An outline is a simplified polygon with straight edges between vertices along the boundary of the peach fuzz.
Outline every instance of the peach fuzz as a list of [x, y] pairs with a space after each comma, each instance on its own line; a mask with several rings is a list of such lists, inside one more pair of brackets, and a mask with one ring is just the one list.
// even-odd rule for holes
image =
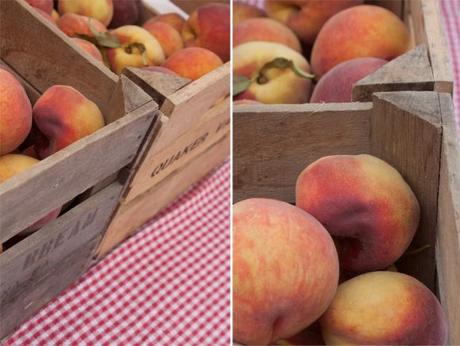
[[53, 10], [53, 0], [26, 0], [27, 3], [33, 7], [41, 10], [45, 13], [49, 15], [51, 15]]
[[113, 5], [112, 0], [59, 0], [58, 5], [58, 9], [60, 14], [71, 13], [82, 15], [96, 19], [106, 26], [109, 24], [113, 16]]
[[97, 105], [72, 87], [60, 85], [55, 85], [45, 91], [35, 104], [33, 108], [33, 118], [35, 123], [40, 131], [44, 136], [44, 140], [38, 141], [35, 145], [35, 150], [41, 160], [73, 143], [79, 139], [89, 135], [104, 126], [104, 119]]
[[233, 334], [235, 341], [245, 344], [269, 344], [281, 339], [290, 337], [307, 327], [322, 315], [335, 295], [339, 274], [337, 254], [331, 237], [321, 224], [307, 213], [287, 203], [269, 199], [253, 198], [236, 203], [233, 207]]
[[101, 62], [103, 62], [103, 58], [102, 55], [96, 46], [92, 43], [88, 41], [75, 37], [71, 39], [80, 47], [96, 59]]
[[14, 75], [4, 69], [0, 68], [0, 152], [0, 156], [14, 151], [27, 137], [32, 127], [32, 109], [31, 104], [24, 89]]
[[379, 6], [365, 5], [360, 5], [345, 10], [335, 15], [324, 25], [315, 42], [312, 50], [311, 61], [314, 74], [319, 78], [339, 63], [359, 57], [373, 57], [390, 60], [406, 52], [409, 47], [409, 33], [407, 28], [400, 18], [390, 11]]
[[320, 0], [265, 0], [265, 9], [268, 16], [286, 25], [294, 31], [301, 41], [308, 45], [312, 45], [321, 29], [328, 19], [337, 13], [349, 7], [362, 4], [364, 0]]
[[310, 101], [311, 103], [328, 102], [352, 102], [352, 95], [353, 85], [368, 75], [371, 74], [388, 62], [383, 59], [368, 57], [365, 58], [358, 58], [343, 62], [328, 71], [319, 81], [315, 87]]
[[255, 6], [238, 1], [233, 1], [233, 27], [235, 27], [244, 21], [251, 18], [256, 18], [265, 17], [266, 15], [263, 10], [260, 9]]
[[68, 13], [61, 16], [58, 21], [58, 26], [66, 35], [71, 37], [75, 37], [79, 35], [85, 35], [83, 36], [93, 37], [94, 35], [90, 28], [90, 24], [98, 32], [107, 32], [107, 29], [104, 24], [92, 18], [85, 16], [72, 13]]
[[193, 80], [199, 79], [201, 77], [217, 68], [223, 64], [222, 60], [216, 54], [209, 50], [197, 47], [192, 47], [190, 48], [186, 48], [176, 52], [170, 57], [166, 61], [163, 66], [173, 71], [179, 76]]
[[143, 24], [146, 24], [154, 22], [162, 22], [166, 24], [168, 24], [175, 28], [179, 33], [181, 33], [185, 24], [185, 19], [178, 14], [176, 13], [166, 13], [151, 18]]
[[151, 22], [143, 25], [143, 28], [149, 32], [153, 36], [157, 39], [163, 49], [166, 58], [167, 58], [177, 51], [184, 47], [182, 39], [180, 33], [176, 30], [170, 25], [165, 23], [159, 22]]
[[225, 4], [212, 3], [200, 7], [193, 12], [184, 26], [182, 32], [182, 37], [186, 47], [193, 47], [193, 46], [205, 48], [210, 50], [217, 54], [224, 62], [228, 61], [230, 57], [230, 7]]
[[243, 43], [254, 41], [263, 41], [279, 43], [287, 46], [301, 53], [302, 49], [299, 41], [295, 34], [287, 27], [269, 18], [255, 18], [253, 19], [248, 19], [234, 28], [233, 37], [233, 46], [235, 47]]
[[[141, 67], [153, 65], [159, 65], [163, 64], [165, 57], [163, 50], [158, 40], [154, 37], [146, 30], [140, 27], [132, 25], [126, 25], [110, 31], [119, 41], [123, 46], [119, 48], [113, 48], [107, 49], [107, 55], [111, 68], [115, 73], [120, 74], [125, 67]], [[143, 45], [143, 49], [136, 46], [139, 43]], [[134, 46], [129, 46], [134, 44]]]
[[6, 181], [12, 177], [18, 174], [27, 170], [37, 163], [39, 162], [39, 160], [26, 155], [18, 154], [8, 154], [0, 157], [0, 184]]
[[323, 336], [327, 345], [446, 345], [447, 339], [447, 322], [441, 306], [434, 294], [425, 286], [414, 278], [405, 274], [386, 271], [363, 274], [341, 284], [333, 301], [320, 321]]
[[299, 77], [291, 69], [269, 69], [265, 74], [267, 80], [262, 82], [257, 79], [263, 66], [277, 58], [285, 58], [293, 61], [298, 68], [308, 73], [310, 69], [308, 62], [302, 55], [286, 46], [281, 44], [269, 42], [255, 41], [242, 44], [234, 48], [233, 53], [233, 75], [246, 77], [252, 80], [250, 86], [243, 92], [235, 97], [235, 99], [249, 99], [268, 104], [298, 104], [308, 102], [310, 96], [311, 80]]
[[334, 238], [342, 270], [359, 273], [367, 271], [385, 269], [396, 261], [407, 249], [417, 229], [420, 217], [420, 207], [415, 195], [398, 171], [384, 161], [372, 155], [339, 155], [323, 157], [305, 168], [299, 176], [296, 185], [296, 206], [308, 212], [321, 222]]

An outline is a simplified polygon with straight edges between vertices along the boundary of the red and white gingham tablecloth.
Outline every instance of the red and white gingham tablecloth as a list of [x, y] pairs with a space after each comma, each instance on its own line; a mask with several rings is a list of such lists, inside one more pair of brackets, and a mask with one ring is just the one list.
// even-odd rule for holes
[[[6, 345], [59, 345], [64, 344], [97, 345], [226, 345], [230, 343], [230, 172], [230, 164], [227, 162], [194, 186], [172, 205], [145, 225], [140, 231], [93, 268], [76, 283], [47, 305], [6, 341]], [[460, 81], [460, 0], [441, 0], [457, 86]], [[460, 94], [456, 88], [453, 96], [458, 120], [460, 117]], [[260, 3], [260, 0], [250, 0], [246, 2]]]

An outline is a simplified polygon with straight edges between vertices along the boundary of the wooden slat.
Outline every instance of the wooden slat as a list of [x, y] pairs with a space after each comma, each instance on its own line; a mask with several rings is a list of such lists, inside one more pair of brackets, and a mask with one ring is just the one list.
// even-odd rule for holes
[[[230, 4], [230, 0], [172, 0], [173, 3], [186, 12], [190, 14], [191, 13], [196, 9], [199, 7], [209, 3], [215, 3], [217, 2], [226, 4]], [[155, 1], [157, 0], [152, 0]]]
[[436, 235], [434, 231], [436, 227], [437, 217], [437, 203], [442, 133], [441, 128], [441, 118], [437, 93], [433, 92], [397, 92], [393, 93], [380, 93], [374, 94], [374, 108], [371, 119], [371, 153], [387, 162], [398, 170], [413, 190], [419, 201], [421, 209], [421, 215], [420, 224], [410, 248], [414, 250], [429, 245], [428, 249], [417, 254], [403, 257], [397, 264], [398, 270], [409, 273], [420, 280], [434, 291], [435, 287], [435, 245]]
[[387, 91], [427, 91], [434, 90], [434, 84], [433, 76], [427, 49], [425, 45], [421, 45], [389, 62], [375, 72], [360, 80], [353, 88], [353, 101], [371, 101], [373, 93]]
[[130, 185], [130, 189], [124, 201], [128, 202], [152, 187], [159, 183], [168, 176], [185, 165], [229, 133], [230, 117], [230, 100], [226, 99], [214, 107], [204, 115], [199, 124], [188, 131], [166, 148], [157, 152], [153, 146], [144, 159], [144, 163], [140, 167], [136, 173], [134, 178]]
[[203, 177], [211, 170], [228, 158], [230, 151], [229, 137], [225, 137], [193, 160], [186, 166], [172, 174], [155, 187], [141, 195], [129, 203], [121, 205], [112, 221], [106, 234], [97, 252], [99, 258], [104, 256], [134, 232], [140, 226], [172, 202], [192, 185]]
[[383, 7], [391, 11], [401, 18], [403, 17], [404, 7], [404, 0], [365, 0], [366, 4], [374, 5]]
[[460, 164], [460, 139], [456, 130], [452, 98], [446, 94], [439, 95], [443, 126], [443, 142], [441, 160], [441, 168], [439, 186], [437, 240], [437, 248], [436, 255], [440, 298], [448, 318], [449, 332], [449, 345], [460, 345], [460, 303], [459, 299], [460, 283]]
[[186, 12], [180, 7], [173, 3], [172, 1], [168, 0], [142, 0], [143, 4], [146, 9], [154, 14], [161, 15], [159, 14], [171, 13], [171, 12], [179, 14], [184, 18], [187, 18], [188, 16], [187, 12]]
[[[57, 84], [71, 85], [99, 105], [103, 114], [110, 114], [112, 94], [119, 78], [107, 68], [94, 59], [90, 59], [78, 49], [71, 39], [41, 16], [23, 0], [12, 0], [8, 1], [0, 1], [0, 11], [2, 18], [0, 22], [0, 55], [9, 65], [35, 88], [42, 93], [51, 86]], [[19, 32], [22, 39], [18, 39]]]
[[0, 58], [0, 67], [7, 70], [14, 75], [24, 88], [31, 103], [33, 105], [40, 96], [40, 92], [36, 89], [19, 75], [5, 62]]
[[365, 153], [369, 151], [369, 119], [372, 103], [331, 103], [326, 104], [251, 106], [239, 106], [234, 109], [233, 126], [233, 136], [234, 140], [233, 155], [234, 202], [244, 199], [254, 197], [274, 198], [294, 203], [295, 182], [298, 175], [308, 164], [325, 155], [340, 154], [352, 154]]
[[106, 126], [95, 133], [78, 141], [40, 162], [29, 170], [12, 178], [0, 185], [0, 212], [1, 218], [0, 241], [4, 242], [48, 213], [120, 169], [132, 161], [150, 126], [157, 116], [157, 107], [153, 101], [111, 124]]

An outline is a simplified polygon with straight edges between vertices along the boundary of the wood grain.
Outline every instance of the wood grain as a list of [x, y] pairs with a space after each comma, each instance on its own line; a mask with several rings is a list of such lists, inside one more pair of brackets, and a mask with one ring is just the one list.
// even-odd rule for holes
[[141, 144], [150, 125], [158, 115], [156, 105], [153, 101], [120, 119], [104, 127], [93, 134], [78, 141], [40, 162], [30, 169], [12, 178], [0, 185], [0, 212], [1, 218], [0, 241], [3, 242], [15, 235], [52, 210], [58, 207], [128, 164], [133, 160]]
[[458, 294], [460, 290], [460, 195], [460, 139], [456, 130], [452, 98], [446, 94], [440, 94], [439, 98], [443, 125], [443, 139], [439, 188], [437, 238], [436, 257], [440, 298], [448, 318], [449, 334], [449, 345], [460, 345], [460, 305]]
[[360, 80], [353, 88], [353, 101], [371, 101], [373, 93], [377, 92], [394, 91], [429, 91], [434, 90], [434, 83], [432, 71], [428, 55], [427, 46], [422, 44], [386, 64], [375, 72]]
[[365, 153], [369, 151], [369, 119], [372, 107], [372, 103], [331, 103], [326, 104], [247, 106], [239, 106], [234, 109], [233, 120], [233, 174], [234, 202], [251, 197], [261, 197], [274, 198], [294, 203], [294, 187], [297, 176], [307, 165], [325, 155], [338, 154], [352, 154]]
[[436, 235], [435, 230], [437, 222], [438, 188], [442, 134], [441, 123], [441, 116], [437, 93], [433, 92], [394, 92], [390, 93], [374, 93], [374, 109], [371, 119], [371, 153], [387, 162], [398, 170], [411, 187], [418, 199], [421, 209], [421, 217], [419, 227], [409, 249], [413, 250], [429, 245], [428, 249], [412, 256], [403, 256], [397, 263], [398, 270], [408, 273], [417, 278], [434, 291], [435, 287], [435, 249]]
[[130, 202], [129, 203], [120, 205], [97, 252], [98, 258], [102, 258], [115, 247], [132, 234], [135, 230], [152, 217], [175, 200], [181, 194], [187, 190], [190, 186], [198, 181], [210, 171], [228, 158], [230, 151], [229, 137], [227, 136], [215, 144], [193, 160], [187, 165], [181, 169], [176, 171], [159, 184]]

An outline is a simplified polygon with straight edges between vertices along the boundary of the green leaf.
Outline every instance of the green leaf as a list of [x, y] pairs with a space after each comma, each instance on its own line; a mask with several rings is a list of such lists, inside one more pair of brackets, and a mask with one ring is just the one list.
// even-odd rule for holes
[[295, 65], [293, 61], [285, 58], [280, 57], [275, 59], [265, 64], [259, 72], [259, 76], [257, 77], [257, 81], [261, 84], [267, 83], [268, 79], [265, 74], [269, 70], [274, 68], [281, 69], [285, 69], [289, 68], [299, 77], [307, 79], [313, 79], [314, 75], [308, 73], [299, 68]]
[[233, 96], [235, 96], [243, 92], [248, 89], [252, 82], [250, 79], [244, 76], [238, 75], [234, 75], [233, 80]]
[[[113, 35], [108, 32], [100, 32], [95, 29], [91, 22], [91, 17], [88, 21], [88, 26], [90, 30], [94, 37], [94, 40], [89, 41], [93, 43], [100, 47], [111, 48], [119, 48], [122, 46], [117, 37]], [[82, 36], [84, 35], [79, 35]]]

